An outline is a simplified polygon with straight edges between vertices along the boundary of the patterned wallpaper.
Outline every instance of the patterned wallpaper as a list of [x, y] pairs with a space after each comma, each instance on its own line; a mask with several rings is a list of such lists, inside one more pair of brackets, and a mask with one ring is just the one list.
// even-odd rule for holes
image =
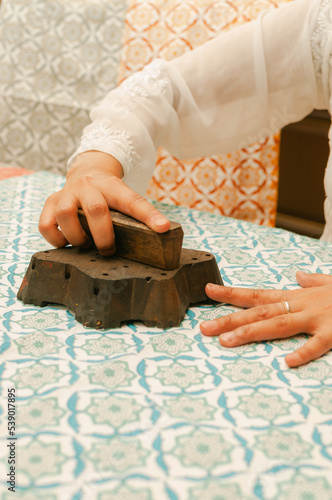
[[65, 174], [67, 158], [76, 149], [83, 128], [89, 121], [88, 112], [117, 82], [126, 3], [115, 0], [69, 0], [4, 0], [0, 17], [0, 161], [36, 170], [44, 169]]

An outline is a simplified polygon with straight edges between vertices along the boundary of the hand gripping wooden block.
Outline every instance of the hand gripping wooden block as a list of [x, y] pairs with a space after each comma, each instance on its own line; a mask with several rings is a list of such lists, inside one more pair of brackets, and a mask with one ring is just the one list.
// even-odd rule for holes
[[[69, 308], [84, 326], [104, 329], [120, 327], [122, 322], [131, 321], [141, 321], [147, 326], [166, 328], [178, 326], [182, 320], [189, 305], [209, 301], [205, 293], [205, 285], [210, 282], [222, 285], [222, 280], [214, 256], [208, 252], [185, 249], [181, 249], [183, 233], [180, 224], [172, 223], [170, 231], [161, 235], [155, 233], [144, 225], [130, 218], [117, 213], [113, 219], [116, 236], [117, 255], [110, 257], [102, 257], [94, 247], [89, 250], [71, 247], [34, 253], [18, 293], [18, 298], [25, 303], [40, 306], [51, 304], [60, 304]], [[125, 240], [127, 234], [130, 244]]]
[[[121, 213], [116, 211], [110, 210], [115, 235], [116, 247], [116, 255], [129, 259], [163, 269], [176, 269], [179, 265], [183, 236], [183, 231], [180, 224], [172, 221], [170, 229], [164, 233], [158, 233], [152, 230], [143, 223]], [[79, 209], [78, 213], [80, 222], [84, 230], [93, 241], [86, 217], [83, 211]]]

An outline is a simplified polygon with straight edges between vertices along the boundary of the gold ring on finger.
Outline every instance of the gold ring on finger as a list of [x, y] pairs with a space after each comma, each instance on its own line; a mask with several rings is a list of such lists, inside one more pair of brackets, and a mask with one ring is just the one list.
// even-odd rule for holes
[[281, 302], [283, 305], [285, 310], [285, 314], [287, 314], [291, 312], [291, 309], [289, 304], [288, 301], [281, 301]]

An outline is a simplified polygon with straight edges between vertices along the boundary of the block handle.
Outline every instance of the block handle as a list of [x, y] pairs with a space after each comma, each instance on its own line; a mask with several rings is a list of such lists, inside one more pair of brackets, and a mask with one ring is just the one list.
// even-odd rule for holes
[[[164, 233], [158, 233], [149, 228], [143, 223], [114, 210], [110, 210], [115, 235], [116, 255], [122, 257], [151, 266], [166, 270], [176, 269], [179, 265], [183, 238], [183, 231], [180, 224], [172, 221], [170, 229]], [[84, 230], [93, 241], [86, 217], [83, 211], [79, 209], [78, 214], [81, 225]]]

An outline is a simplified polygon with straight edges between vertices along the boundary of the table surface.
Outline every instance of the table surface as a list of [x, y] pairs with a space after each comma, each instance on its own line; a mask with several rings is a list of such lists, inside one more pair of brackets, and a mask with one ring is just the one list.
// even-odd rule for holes
[[[23, 304], [15, 298], [32, 254], [50, 247], [39, 235], [37, 227], [40, 212], [46, 197], [63, 186], [64, 178], [45, 172], [5, 179], [0, 182], [0, 252], [1, 360], [0, 364], [2, 421], [0, 452], [1, 500], [14, 498], [4, 480], [8, 471], [7, 388], [16, 388], [16, 448], [18, 455], [17, 498], [50, 500], [109, 499], [138, 500], [166, 500], [332, 499], [332, 353], [299, 369], [289, 369], [284, 362], [285, 355], [304, 343], [307, 337], [303, 334], [290, 339], [265, 342], [229, 349], [221, 347], [217, 338], [202, 337], [199, 327], [201, 321], [234, 312], [236, 308], [224, 305], [191, 307], [179, 327], [163, 331], [134, 322], [112, 330], [100, 331], [84, 328], [65, 307], [48, 306], [43, 308]], [[184, 208], [155, 204], [170, 218], [181, 223], [185, 232], [184, 247], [214, 252], [225, 284], [264, 288], [296, 288], [295, 272], [299, 269], [316, 272], [332, 273], [332, 246], [303, 236]]]

